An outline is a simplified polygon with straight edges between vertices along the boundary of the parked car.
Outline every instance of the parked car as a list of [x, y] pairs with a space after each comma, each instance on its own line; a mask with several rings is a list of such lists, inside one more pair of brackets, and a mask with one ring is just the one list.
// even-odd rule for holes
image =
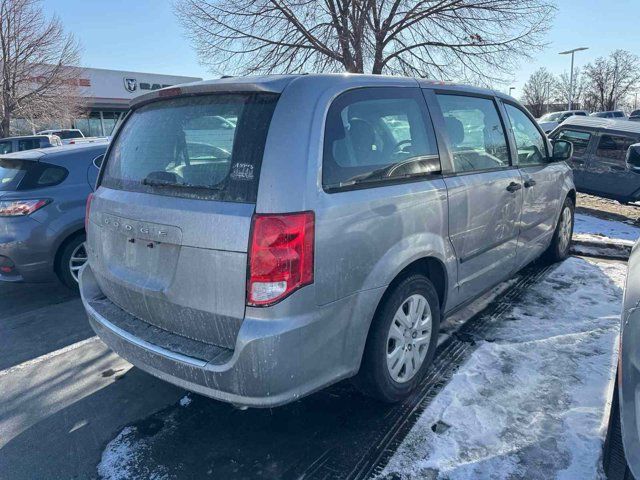
[[[356, 376], [355, 383], [365, 392], [389, 403], [404, 398], [415, 388], [434, 356], [441, 317], [462, 307], [544, 253], [554, 261], [567, 257], [572, 230], [575, 193], [570, 169], [564, 161], [572, 154], [569, 141], [550, 143], [533, 118], [513, 99], [496, 91], [404, 78], [357, 75], [301, 75], [226, 79], [173, 87], [137, 97], [108, 149], [95, 193], [88, 200], [87, 263], [79, 276], [82, 300], [94, 330], [112, 349], [137, 366], [165, 380], [214, 398], [243, 406], [269, 407], [287, 403], [345, 378]], [[236, 119], [232, 135], [223, 146], [219, 132], [199, 133], [198, 144], [215, 139], [207, 154], [199, 147], [192, 158], [186, 136], [211, 115]]]
[[0, 156], [0, 281], [11, 282], [43, 282], [58, 279], [71, 288], [77, 288], [77, 277], [79, 269], [86, 262], [84, 223], [86, 198], [93, 189], [97, 176], [99, 164], [106, 149], [107, 144], [91, 144], [79, 146], [64, 146], [50, 149], [32, 150]]
[[0, 155], [20, 151], [58, 146], [62, 145], [60, 138], [54, 135], [33, 135], [27, 136], [6, 137], [0, 140]]
[[640, 388], [640, 364], [638, 360], [640, 340], [640, 271], [640, 240], [633, 247], [628, 263], [628, 270], [624, 294], [621, 320], [620, 343], [616, 385], [613, 390], [613, 396], [603, 459], [605, 472], [609, 480], [632, 480], [640, 477], [640, 400], [637, 394]]
[[50, 135], [57, 135], [61, 139], [63, 144], [68, 144], [74, 139], [81, 139], [85, 137], [81, 130], [77, 129], [54, 129], [50, 130], [45, 130], [37, 133], [39, 134]]
[[626, 116], [624, 112], [619, 110], [615, 110], [617, 111], [608, 111], [594, 112], [590, 114], [590, 116], [595, 117], [601, 118], [622, 119], [626, 119]]
[[567, 140], [573, 143], [573, 155], [568, 163], [573, 168], [575, 185], [579, 191], [624, 202], [634, 202], [640, 200], [640, 172], [626, 160], [631, 145], [640, 142], [640, 123], [590, 117], [586, 118], [572, 117], [557, 128], [550, 134], [550, 138]]
[[628, 118], [628, 120], [635, 121], [640, 121], [640, 110], [635, 110], [633, 111], [632, 111]]
[[569, 110], [567, 111], [563, 111], [548, 113], [544, 115], [539, 119], [537, 120], [540, 126], [545, 133], [548, 133], [569, 118], [576, 115], [579, 116], [587, 116], [588, 112], [581, 110]]

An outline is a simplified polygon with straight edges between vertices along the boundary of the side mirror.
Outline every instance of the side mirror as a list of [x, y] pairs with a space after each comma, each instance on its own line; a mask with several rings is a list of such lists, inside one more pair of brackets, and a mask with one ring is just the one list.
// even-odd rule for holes
[[635, 144], [631, 145], [628, 149], [625, 161], [629, 170], [636, 173], [640, 173], [640, 142]]
[[552, 143], [553, 148], [552, 155], [552, 161], [564, 161], [570, 159], [573, 153], [573, 146], [571, 142], [564, 140], [554, 140]]

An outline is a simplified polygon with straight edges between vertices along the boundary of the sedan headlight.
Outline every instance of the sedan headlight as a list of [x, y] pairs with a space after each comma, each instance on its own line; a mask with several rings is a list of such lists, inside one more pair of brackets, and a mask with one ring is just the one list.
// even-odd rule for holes
[[24, 200], [0, 200], [0, 217], [8, 217], [25, 216], [29, 215], [50, 203], [50, 200], [46, 199], [26, 199]]

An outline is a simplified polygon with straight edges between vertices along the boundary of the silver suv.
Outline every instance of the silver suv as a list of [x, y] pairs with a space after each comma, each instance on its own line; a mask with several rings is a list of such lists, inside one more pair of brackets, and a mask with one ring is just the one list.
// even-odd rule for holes
[[564, 162], [571, 154], [571, 143], [560, 140], [551, 145], [532, 117], [514, 99], [493, 91], [407, 78], [355, 75], [303, 75], [224, 79], [169, 88], [138, 97], [108, 149], [95, 192], [87, 206], [88, 263], [81, 273], [81, 297], [94, 330], [113, 350], [143, 370], [187, 389], [242, 406], [268, 407], [284, 404], [351, 376], [362, 390], [388, 402], [401, 400], [415, 388], [433, 358], [441, 319], [474, 299], [545, 252], [553, 261], [566, 257], [572, 231], [575, 194], [571, 170]]

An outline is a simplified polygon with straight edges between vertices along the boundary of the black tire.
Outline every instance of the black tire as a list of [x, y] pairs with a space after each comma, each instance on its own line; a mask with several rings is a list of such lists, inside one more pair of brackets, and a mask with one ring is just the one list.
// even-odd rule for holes
[[64, 243], [57, 257], [56, 268], [56, 272], [59, 279], [64, 285], [73, 290], [78, 290], [78, 283], [74, 277], [69, 266], [72, 255], [77, 248], [85, 242], [86, 238], [85, 234], [79, 234]]
[[[372, 322], [367, 340], [360, 370], [354, 381], [356, 385], [364, 394], [388, 403], [398, 402], [409, 396], [421, 380], [432, 361], [435, 353], [439, 331], [440, 317], [440, 307], [437, 293], [429, 279], [419, 274], [411, 274], [399, 282], [386, 296], [377, 310]], [[431, 337], [426, 350], [426, 355], [417, 371], [411, 378], [401, 382], [394, 380], [387, 365], [387, 354], [389, 346], [389, 333], [396, 313], [412, 295], [419, 295], [426, 299], [431, 313]]]
[[629, 468], [625, 456], [622, 441], [618, 389], [615, 385], [614, 390], [609, 419], [609, 423], [603, 451], [603, 468], [607, 479], [612, 480], [634, 480], [634, 477]]
[[[575, 212], [575, 206], [573, 200], [568, 197], [565, 200], [558, 219], [551, 243], [545, 252], [544, 257], [551, 262], [558, 262], [567, 258], [569, 254], [575, 219], [574, 210]], [[565, 210], [570, 214], [570, 227], [568, 240], [565, 245], [561, 239], [561, 232]]]

